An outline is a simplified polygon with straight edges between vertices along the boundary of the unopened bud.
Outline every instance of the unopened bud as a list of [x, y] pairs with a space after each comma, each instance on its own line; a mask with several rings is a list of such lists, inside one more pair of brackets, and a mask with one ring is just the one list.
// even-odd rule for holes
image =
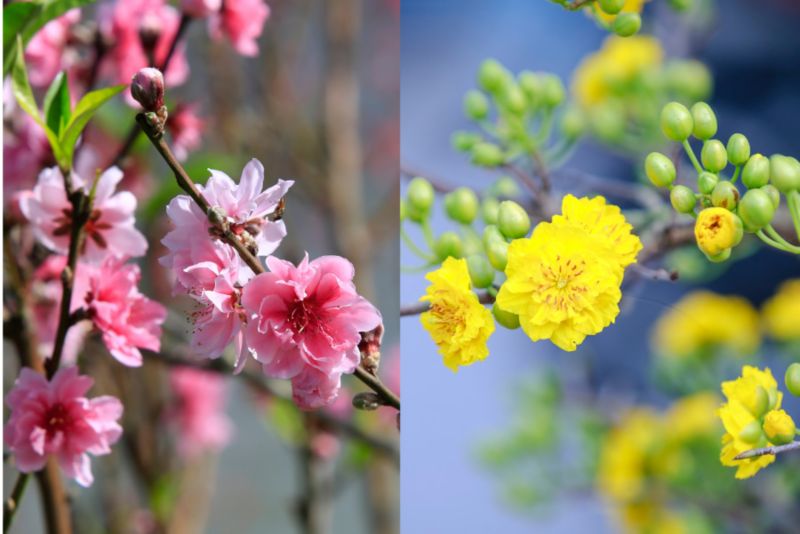
[[380, 364], [382, 339], [385, 327], [381, 324], [374, 329], [368, 332], [361, 332], [361, 340], [358, 346], [361, 356], [361, 360], [362, 364], [366, 370], [373, 374], [377, 373]]
[[137, 72], [132, 79], [131, 86], [131, 95], [146, 111], [157, 112], [164, 106], [164, 79], [162, 74], [158, 69], [152, 68], [143, 68]]
[[367, 411], [373, 411], [379, 408], [383, 404], [379, 396], [373, 392], [362, 392], [354, 395], [352, 402], [354, 408]]

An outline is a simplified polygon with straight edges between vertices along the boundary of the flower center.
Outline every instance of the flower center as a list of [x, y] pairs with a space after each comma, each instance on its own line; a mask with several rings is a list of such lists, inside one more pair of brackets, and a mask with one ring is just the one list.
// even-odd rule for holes
[[[94, 209], [91, 213], [84, 227], [84, 231], [87, 238], [95, 242], [98, 247], [102, 249], [107, 248], [108, 244], [101, 232], [111, 229], [111, 224], [104, 222], [100, 222], [102, 215], [102, 211], [98, 209]], [[55, 218], [56, 227], [52, 233], [56, 236], [64, 236], [70, 234], [73, 222], [73, 215], [72, 208], [64, 208], [59, 216]], [[86, 240], [83, 240], [81, 248], [81, 253], [85, 253]]]
[[319, 320], [316, 311], [311, 303], [305, 300], [300, 300], [293, 303], [289, 309], [288, 318], [288, 322], [295, 333], [301, 333], [308, 329], [315, 327]]
[[58, 403], [49, 408], [46, 414], [46, 430], [49, 436], [61, 431], [69, 424], [69, 415], [65, 405]]

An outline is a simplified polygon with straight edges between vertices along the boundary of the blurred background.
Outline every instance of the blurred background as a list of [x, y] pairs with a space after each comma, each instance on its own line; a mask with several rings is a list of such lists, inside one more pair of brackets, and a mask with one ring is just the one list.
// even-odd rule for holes
[[[721, 427], [710, 409], [710, 431], [704, 443], [683, 447], [686, 470], [679, 484], [639, 473], [647, 487], [642, 508], [659, 499], [673, 515], [643, 526], [608, 494], [597, 490], [598, 464], [605, 436], [636, 406], [648, 406], [648, 414], [662, 414], [683, 394], [711, 391], [711, 408], [719, 404], [719, 383], [737, 377], [743, 363], [770, 365], [779, 381], [797, 346], [762, 338], [757, 309], [778, 291], [782, 281], [800, 275], [798, 259], [755, 244], [723, 267], [699, 260], [694, 245], [667, 255], [662, 264], [682, 275], [678, 282], [654, 282], [626, 274], [622, 310], [614, 325], [587, 340], [575, 353], [564, 353], [546, 341], [533, 343], [521, 332], [498, 328], [489, 341], [490, 357], [454, 373], [444, 366], [434, 344], [416, 316], [402, 318], [402, 369], [405, 385], [402, 491], [402, 526], [408, 532], [632, 532], [792, 531], [785, 523], [758, 520], [798, 514], [798, 485], [786, 482], [798, 468], [798, 458], [782, 457], [771, 470], [744, 482], [734, 480], [733, 471], [718, 464]], [[452, 148], [451, 137], [455, 131], [479, 131], [463, 114], [462, 96], [477, 85], [476, 74], [483, 59], [495, 58], [514, 74], [526, 69], [560, 75], [571, 95], [574, 71], [588, 55], [598, 51], [610, 34], [581, 12], [569, 12], [547, 1], [403, 0], [401, 10], [401, 163], [409, 176], [424, 175], [446, 190], [465, 185], [486, 193], [503, 173], [472, 166], [468, 156]], [[667, 59], [699, 59], [714, 80], [708, 101], [717, 113], [721, 140], [738, 131], [747, 134], [755, 152], [795, 154], [800, 150], [800, 35], [800, 4], [791, 0], [695, 2], [695, 11], [679, 15], [663, 1], [656, 0], [644, 6], [642, 34], [658, 37]], [[702, 347], [693, 372], [663, 354], [670, 343], [653, 341], [655, 325], [684, 295], [700, 289], [743, 297], [747, 327], [757, 342], [735, 356], [723, 339]], [[564, 174], [589, 174], [625, 184], [641, 183], [642, 158], [653, 146], [624, 147], [590, 131], [564, 167]], [[414, 304], [425, 291], [424, 271], [401, 275], [401, 305]], [[718, 321], [736, 323], [738, 311], [728, 300], [720, 308], [676, 313], [688, 329], [695, 313], [713, 313]], [[554, 180], [555, 192], [594, 196], [597, 192], [589, 180]], [[459, 228], [443, 215], [440, 197], [431, 220], [434, 235]], [[401, 257], [403, 267], [417, 268], [421, 261], [403, 245]], [[403, 223], [415, 243], [425, 243], [417, 225]], [[631, 200], [607, 193], [609, 200], [631, 209]], [[701, 367], [712, 376], [692, 380]], [[786, 410], [797, 410], [799, 404], [788, 397]], [[691, 75], [688, 82], [703, 84], [702, 76]], [[763, 505], [767, 494], [781, 504]], [[670, 520], [679, 516], [681, 530]], [[652, 103], [656, 114], [663, 103]]]

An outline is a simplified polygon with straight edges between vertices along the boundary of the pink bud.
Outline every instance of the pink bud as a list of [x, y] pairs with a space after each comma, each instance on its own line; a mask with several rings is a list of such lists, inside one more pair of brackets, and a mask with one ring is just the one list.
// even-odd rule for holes
[[147, 111], [157, 112], [164, 104], [164, 79], [162, 74], [158, 69], [152, 68], [143, 68], [134, 75], [131, 85], [131, 96]]

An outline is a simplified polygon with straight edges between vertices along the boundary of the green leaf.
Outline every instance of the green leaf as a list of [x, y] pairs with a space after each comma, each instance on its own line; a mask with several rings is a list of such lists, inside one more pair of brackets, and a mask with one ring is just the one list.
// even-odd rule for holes
[[60, 144], [67, 160], [71, 164], [76, 142], [89, 121], [95, 113], [102, 105], [125, 89], [127, 85], [119, 85], [97, 90], [87, 93], [77, 104], [68, 123], [62, 132], [59, 138]]
[[56, 77], [51, 84], [46, 94], [43, 109], [44, 120], [48, 127], [58, 136], [69, 121], [71, 116], [71, 107], [69, 87], [66, 75], [62, 70]]
[[40, 4], [29, 2], [14, 2], [3, 8], [3, 47], [5, 54], [14, 57], [10, 52], [16, 53], [12, 48], [16, 45], [16, 36], [22, 32], [26, 24], [33, 18], [41, 12], [42, 7]]

